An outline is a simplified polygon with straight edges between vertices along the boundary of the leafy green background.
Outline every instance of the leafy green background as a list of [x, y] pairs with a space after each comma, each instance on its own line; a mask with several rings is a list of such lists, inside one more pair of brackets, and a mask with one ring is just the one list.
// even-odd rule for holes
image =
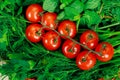
[[[10, 79], [11, 80], [25, 80], [25, 78], [30, 77], [36, 77], [40, 80], [96, 80], [101, 77], [105, 77], [105, 80], [110, 80], [114, 77], [118, 80], [120, 79], [120, 4], [120, 0], [0, 0], [0, 61], [5, 61], [7, 64], [0, 66], [0, 72], [4, 75], [8, 75]], [[44, 10], [51, 12], [56, 12], [58, 15], [57, 19], [61, 21], [65, 19], [69, 19], [75, 22], [76, 22], [77, 26], [78, 34], [76, 37], [77, 40], [81, 33], [87, 29], [91, 29], [96, 31], [99, 35], [100, 39], [100, 41], [107, 41], [111, 43], [114, 47], [114, 51], [115, 51], [113, 59], [111, 61], [103, 63], [104, 62], [97, 61], [97, 63], [94, 68], [88, 71], [83, 71], [77, 68], [76, 64], [75, 63], [75, 59], [68, 59], [61, 53], [61, 49], [60, 49], [56, 51], [49, 51], [44, 48], [41, 43], [42, 42], [38, 43], [35, 44], [28, 41], [25, 36], [25, 31], [26, 27], [31, 23], [25, 19], [25, 11], [28, 5], [33, 4], [33, 3], [37, 3], [43, 6]]]

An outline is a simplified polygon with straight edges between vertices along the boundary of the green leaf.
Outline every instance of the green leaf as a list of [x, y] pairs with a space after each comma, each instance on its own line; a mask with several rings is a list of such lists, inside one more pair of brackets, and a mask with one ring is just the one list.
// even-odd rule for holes
[[80, 0], [75, 0], [70, 6], [72, 7], [80, 13], [83, 11], [84, 5], [81, 1], [80, 3]]
[[49, 12], [54, 12], [59, 3], [59, 0], [45, 0], [43, 3], [43, 9]]
[[8, 59], [19, 59], [17, 60], [22, 59], [25, 57], [28, 57], [26, 55], [22, 53], [17, 53], [19, 54], [11, 53], [13, 54], [8, 54], [6, 55], [10, 58]]
[[5, 49], [6, 51], [6, 42], [1, 42], [0, 45], [0, 50], [4, 51]]
[[30, 66], [30, 70], [31, 68], [32, 70], [35, 65], [35, 62], [33, 60], [29, 60], [28, 62]]
[[20, 5], [22, 4], [22, 0], [16, 0], [17, 5], [21, 6]]
[[7, 61], [7, 64], [5, 64], [0, 67], [0, 71], [3, 73], [7, 73], [9, 75], [13, 74], [17, 72], [18, 72], [17, 75], [25, 73], [30, 69], [30, 66], [28, 62], [24, 60], [10, 59], [12, 60]]
[[68, 19], [69, 19], [73, 20], [75, 15], [79, 14], [79, 12], [72, 7], [65, 7], [65, 13]]
[[65, 12], [63, 10], [62, 12], [58, 14], [57, 19], [58, 20], [62, 20], [65, 16]]
[[3, 10], [6, 6], [10, 4], [7, 0], [3, 1], [1, 1], [0, 4], [0, 9]]
[[21, 43], [23, 42], [24, 38], [24, 37], [19, 38], [21, 39], [16, 40], [12, 46], [13, 49], [17, 48], [17, 46], [23, 45]]
[[22, 13], [23, 7], [20, 7], [18, 10], [17, 15], [20, 15]]
[[68, 4], [72, 2], [74, 0], [60, 0], [61, 4], [62, 3]]
[[[78, 0], [75, 1], [70, 5], [64, 8], [65, 13], [68, 19], [75, 20], [76, 20], [76, 16], [79, 16], [82, 11], [83, 11], [84, 5], [83, 3]], [[81, 17], [77, 18], [78, 19]]]
[[0, 38], [2, 38], [2, 34], [3, 35], [1, 31], [0, 32]]
[[70, 4], [73, 0], [61, 0], [59, 1], [63, 4], [60, 5], [60, 9], [65, 9], [63, 8]]
[[6, 50], [6, 46], [8, 45], [7, 36], [7, 32], [8, 32], [6, 28], [5, 31], [4, 29], [1, 33], [0, 31], [1, 38], [0, 36], [0, 50]]
[[101, 0], [88, 0], [86, 4], [85, 5], [85, 9], [94, 9], [98, 7], [100, 3]]
[[80, 20], [80, 15], [79, 14], [73, 17], [75, 18], [73, 20], [75, 21]]
[[[27, 6], [31, 4], [38, 3], [38, 4], [44, 1], [45, 0], [23, 0], [25, 1], [20, 0], [18, 0], [22, 2], [22, 5], [26, 6], [27, 4]], [[17, 3], [20, 5], [18, 2]]]
[[87, 0], [81, 0], [81, 2], [85, 3]]
[[111, 14], [112, 13], [115, 20], [120, 22], [120, 8], [115, 8], [111, 10]]
[[81, 16], [81, 24], [86, 24], [90, 27], [92, 25], [99, 24], [101, 22], [101, 18], [100, 17], [96, 12], [87, 10], [83, 16], [82, 18]]
[[13, 4], [16, 3], [16, 0], [6, 0]]

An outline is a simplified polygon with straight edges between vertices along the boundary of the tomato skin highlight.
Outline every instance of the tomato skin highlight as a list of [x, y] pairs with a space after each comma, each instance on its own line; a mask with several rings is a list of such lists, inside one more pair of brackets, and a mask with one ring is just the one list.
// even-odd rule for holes
[[43, 9], [41, 5], [37, 4], [33, 4], [29, 5], [26, 11], [26, 17], [28, 21], [29, 19], [29, 21], [34, 23], [39, 22], [41, 21], [41, 17], [40, 13], [43, 12]]
[[98, 37], [97, 33], [92, 30], [86, 30], [85, 33], [84, 31], [80, 37], [80, 43], [84, 44], [85, 45], [91, 49], [94, 49], [97, 45], [99, 41], [99, 37]]
[[[88, 70], [92, 68], [93, 68], [96, 63], [96, 58], [93, 53], [92, 53], [88, 51], [83, 51], [79, 53], [76, 59], [76, 63], [79, 69], [80, 68], [82, 70]], [[85, 56], [86, 56], [86, 57], [85, 58]], [[85, 60], [84, 61], [84, 59], [85, 59]]]
[[77, 32], [76, 25], [75, 23], [69, 20], [65, 20], [61, 22], [58, 27], [58, 32], [63, 35], [62, 38], [64, 39], [68, 39], [64, 36], [70, 36], [68, 37], [74, 38], [75, 37]]
[[96, 52], [100, 52], [101, 54], [101, 56], [97, 54], [96, 53], [96, 58], [101, 61], [103, 62], [107, 62], [107, 61], [111, 60], [114, 54], [114, 49], [112, 45], [110, 43], [106, 42], [102, 42], [98, 44], [95, 50]]
[[71, 59], [76, 57], [79, 53], [81, 49], [80, 45], [75, 43], [72, 41], [68, 39], [63, 43], [62, 48], [62, 52], [66, 57]]
[[[43, 14], [43, 16], [42, 16], [42, 20], [41, 20], [43, 25], [45, 25], [45, 26], [49, 27], [49, 28], [45, 28], [45, 30], [51, 30], [51, 29], [56, 29], [57, 28], [57, 22], [56, 21], [57, 20], [57, 14], [52, 12], [47, 12], [45, 14]], [[50, 29], [50, 28], [52, 28]]]
[[47, 32], [47, 33], [43, 35], [42, 42], [44, 47], [48, 50], [52, 51], [56, 50], [60, 47], [61, 43], [61, 39], [59, 35], [55, 32], [54, 31], [51, 31]]
[[[26, 28], [26, 37], [30, 41], [35, 43], [39, 42], [41, 40], [41, 37], [44, 32], [44, 31], [40, 29], [42, 28], [42, 25], [34, 23], [33, 24], [28, 25], [28, 27]], [[38, 35], [37, 32], [40, 31]], [[41, 30], [41, 31], [40, 30]]]

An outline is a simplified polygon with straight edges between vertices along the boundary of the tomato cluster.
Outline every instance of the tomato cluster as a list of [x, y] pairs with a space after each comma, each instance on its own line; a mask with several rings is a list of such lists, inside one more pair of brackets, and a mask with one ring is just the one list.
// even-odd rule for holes
[[[31, 24], [27, 26], [26, 31], [26, 36], [28, 40], [34, 43], [36, 43], [42, 41], [43, 46], [48, 50], [52, 51], [57, 50], [61, 45], [62, 49], [62, 52], [66, 57], [71, 59], [76, 58], [76, 63], [79, 69], [80, 68], [82, 70], [88, 70], [92, 68], [93, 68], [96, 63], [96, 59], [97, 59], [103, 62], [106, 62], [112, 59], [114, 52], [114, 50], [111, 44], [107, 42], [100, 42], [99, 44], [99, 39], [98, 35], [95, 31], [91, 30], [87, 30], [83, 32], [80, 36], [79, 41], [74, 40], [73, 38], [76, 36], [77, 32], [76, 26], [75, 22], [74, 22], [70, 20], [64, 20], [60, 22], [57, 19], [57, 13], [51, 12], [45, 12], [42, 7], [38, 4], [32, 4], [27, 8], [26, 13], [26, 17], [31, 23]], [[95, 52], [97, 53], [94, 53]]]

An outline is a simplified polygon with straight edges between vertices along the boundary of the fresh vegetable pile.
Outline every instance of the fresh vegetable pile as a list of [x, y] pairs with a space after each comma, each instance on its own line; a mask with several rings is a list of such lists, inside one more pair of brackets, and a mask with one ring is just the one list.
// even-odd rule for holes
[[51, 0], [39, 0], [41, 1], [33, 0], [35, 1], [29, 0], [25, 0], [23, 3], [22, 0], [4, 0], [6, 1], [1, 1], [0, 5], [0, 53], [0, 58], [1, 62], [6, 62], [0, 66], [0, 74], [8, 76], [10, 80], [45, 80], [43, 79], [52, 80], [96, 80], [101, 79], [106, 80], [110, 80], [114, 79], [119, 80], [120, 78], [120, 27], [119, 29], [120, 23], [120, 6], [119, 8], [120, 0], [113, 1], [115, 0], [108, 1], [110, 0]]
[[[58, 49], [62, 44], [62, 53], [68, 58], [73, 58], [77, 57], [76, 62], [78, 67], [83, 70], [88, 70], [92, 68], [96, 63], [96, 58], [101, 61], [104, 62], [111, 60], [113, 56], [114, 52], [114, 50], [111, 44], [107, 42], [102, 42], [98, 44], [99, 38], [96, 32], [95, 32], [91, 30], [86, 30], [85, 33], [84, 31], [80, 37], [80, 43], [73, 39], [76, 35], [77, 33], [76, 24], [72, 21], [68, 20], [64, 20], [59, 23], [58, 23], [59, 21], [57, 19], [57, 14], [53, 12], [44, 12], [43, 8], [38, 4], [32, 4], [27, 8], [26, 13], [26, 18], [33, 23], [29, 25], [26, 30], [26, 36], [28, 40], [34, 43], [40, 42], [42, 38], [42, 40], [43, 46], [48, 50], [53, 51]], [[83, 52], [80, 51], [81, 47], [79, 46], [82, 46], [85, 50], [81, 51]], [[61, 38], [65, 39], [64, 43], [63, 44]], [[95, 51], [91, 50], [95, 48]], [[58, 29], [58, 30], [55, 29], [59, 28]], [[41, 24], [38, 24], [39, 23]]]

